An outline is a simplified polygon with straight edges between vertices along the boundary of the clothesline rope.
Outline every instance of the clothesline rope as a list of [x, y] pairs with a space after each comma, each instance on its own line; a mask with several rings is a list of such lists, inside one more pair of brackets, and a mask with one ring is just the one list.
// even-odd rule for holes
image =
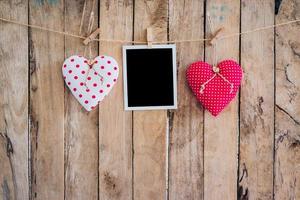
[[[40, 26], [29, 24], [24, 23], [8, 19], [2, 18], [0, 17], [1, 21], [19, 25], [22, 26], [29, 27], [35, 29], [51, 32], [64, 35], [67, 36], [82, 39], [86, 39], [86, 37], [66, 32], [56, 30]], [[300, 22], [300, 19], [296, 19], [294, 20], [293, 20], [277, 24], [263, 27], [261, 27], [247, 31], [241, 32], [225, 35], [218, 37], [218, 40], [234, 37], [242, 35], [260, 31], [270, 29], [281, 26], [288, 25], [294, 23]], [[139, 44], [146, 44], [147, 42], [148, 41], [127, 40], [109, 39], [105, 39], [101, 38], [99, 39], [93, 39], [93, 41], [104, 42], [126, 43]], [[208, 38], [204, 38], [200, 39], [196, 39], [176, 40], [154, 41], [152, 43], [154, 44], [169, 43], [173, 43], [194, 42], [209, 41], [212, 39]]]

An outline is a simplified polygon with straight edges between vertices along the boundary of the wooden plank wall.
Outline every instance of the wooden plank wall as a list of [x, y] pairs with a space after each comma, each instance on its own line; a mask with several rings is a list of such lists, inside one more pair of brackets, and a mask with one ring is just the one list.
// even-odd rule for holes
[[[64, 84], [62, 79], [60, 66], [64, 59], [64, 36], [53, 33], [40, 31], [33, 29], [29, 29], [29, 51], [30, 55], [29, 60], [30, 68], [29, 79], [29, 92], [30, 100], [29, 104], [30, 134], [30, 142], [31, 182], [30, 184], [31, 198], [36, 199], [60, 199], [64, 197]], [[33, 1], [29, 1], [29, 23], [61, 31], [64, 31], [64, 6], [63, 2], [57, 2], [54, 6], [43, 1], [39, 2]]]
[[[206, 110], [204, 114], [204, 199], [236, 199], [237, 177], [237, 153], [239, 126], [238, 107], [239, 98], [235, 98], [222, 114], [216, 118], [210, 115]], [[205, 35], [208, 36], [219, 28], [224, 27], [224, 34], [230, 34], [239, 32], [240, 26], [240, 1], [233, 0], [208, 0], [206, 3], [206, 30]], [[232, 38], [228, 38], [218, 42], [216, 45], [216, 61], [218, 62], [224, 59], [231, 59], [239, 61], [239, 37], [234, 37]], [[212, 46], [206, 46], [205, 59], [208, 62], [213, 63], [215, 58], [214, 51]], [[211, 22], [209, 24], [209, 17]]]
[[[0, 21], [0, 120], [0, 199], [37, 199], [50, 200], [57, 199], [144, 200], [175, 199], [219, 200], [272, 199], [281, 200], [300, 199], [300, 54], [299, 23], [289, 25], [220, 40], [217, 44], [216, 60], [233, 59], [240, 63], [244, 72], [242, 86], [236, 98], [217, 118], [213, 117], [197, 103], [186, 83], [185, 70], [190, 63], [201, 59], [211, 63], [215, 58], [213, 47], [204, 42], [193, 42], [177, 43], [178, 105], [178, 110], [125, 112], [123, 108], [122, 43], [94, 42], [85, 47], [79, 39], [25, 27]], [[208, 37], [220, 27], [224, 27], [224, 35], [247, 31], [300, 18], [300, 0], [283, 0], [276, 15], [274, 0], [148, 0], [76, 0], [1, 0], [0, 5], [0, 17], [45, 27], [87, 37], [92, 10], [94, 19], [93, 28], [101, 27], [101, 38], [121, 40], [146, 40], [146, 27], [153, 27], [155, 40], [174, 40], [197, 39]], [[120, 65], [120, 77], [112, 91], [95, 111], [85, 112], [64, 85], [61, 73], [61, 66], [65, 58], [77, 53], [87, 57], [102, 54], [113, 56]]]
[[[111, 92], [108, 96], [108, 100], [104, 100], [99, 107], [99, 199], [132, 199], [133, 194], [132, 185], [133, 170], [132, 157], [132, 144], [133, 140], [132, 135], [132, 112], [125, 112], [123, 108], [123, 85], [122, 66], [119, 73], [120, 73], [118, 81]], [[100, 26], [102, 29], [101, 36], [104, 38], [113, 39], [132, 40], [133, 34], [133, 9], [134, 5], [132, 0], [127, 1], [100, 1]], [[121, 66], [122, 60], [122, 44], [116, 44], [101, 42], [99, 46], [100, 52], [101, 54], [112, 55]]]
[[[161, 110], [156, 111], [137, 111], [133, 113], [133, 147], [134, 151], [133, 158], [133, 175], [134, 199], [166, 199], [166, 165], [167, 161], [166, 152], [166, 139], [168, 134], [167, 119], [167, 111]], [[135, 1], [134, 14], [134, 40], [146, 40], [146, 27], [152, 27], [154, 31], [153, 32], [154, 40], [167, 40], [168, 32], [168, 0], [156, 0], [152, 1]]]
[[[242, 198], [250, 197], [254, 199], [272, 199], [273, 185], [273, 175], [274, 119], [274, 29], [270, 29], [262, 32], [258, 32], [242, 36], [241, 41], [241, 64], [245, 72], [244, 83], [241, 89], [240, 112], [240, 151], [239, 168], [241, 175], [239, 182], [239, 189], [243, 191]], [[241, 32], [252, 30], [258, 27], [269, 26], [274, 24], [274, 0], [266, 1], [244, 1], [241, 6]]]
[[[169, 112], [169, 129], [170, 133], [169, 140], [169, 199], [203, 199], [203, 180], [203, 171], [203, 110], [194, 97], [185, 81], [186, 67], [193, 62], [204, 59], [204, 42], [198, 43], [187, 43], [177, 44], [178, 82], [182, 84], [178, 84], [178, 108], [175, 113], [173, 110]], [[204, 38], [204, 7], [205, 5], [203, 1], [187, 1], [177, 0], [175, 1], [170, 1], [169, 10], [169, 32], [170, 40], [183, 40], [189, 38]]]
[[[29, 66], [28, 57], [29, 53], [28, 28], [17, 26], [0, 22], [0, 91], [1, 95], [0, 106], [0, 143], [1, 147], [0, 154], [0, 198], [5, 199], [28, 199], [29, 195], [29, 144], [28, 115], [29, 91], [28, 80]], [[0, 1], [0, 16], [19, 21], [24, 23], [28, 23], [28, 1], [19, 2], [19, 4]]]
[[[64, 117], [64, 158], [65, 168], [64, 177], [65, 199], [97, 199], [98, 195], [98, 110], [96, 109], [89, 113], [87, 112], [83, 112], [81, 107], [68, 89], [65, 86]], [[64, 29], [66, 32], [75, 33], [81, 35], [87, 35], [89, 26], [90, 18], [94, 16], [93, 31], [98, 25], [98, 1], [87, 1], [82, 4], [84, 2], [76, 1], [66, 1], [64, 8]], [[86, 56], [86, 58], [98, 56], [98, 47], [97, 43], [93, 43], [88, 46], [81, 45], [83, 42], [75, 38], [66, 37], [64, 43], [65, 59], [75, 54]], [[74, 23], [69, 23], [70, 21], [74, 21]], [[90, 15], [93, 11], [93, 16]], [[84, 129], [80, 130], [82, 126]], [[89, 47], [92, 51], [90, 52]]]
[[[300, 139], [299, 135], [300, 129], [300, 98], [299, 94], [300, 88], [300, 51], [299, 47], [300, 43], [299, 39], [296, 35], [299, 31], [300, 24], [294, 24], [286, 28], [280, 27], [276, 28], [275, 32], [276, 60], [275, 59], [276, 67], [276, 88], [275, 127], [275, 146], [274, 175], [274, 195], [275, 199], [300, 199], [300, 194]], [[295, 0], [286, 0], [275, 19], [275, 23], [281, 23], [287, 20], [292, 20], [300, 17], [300, 8], [299, 1]]]

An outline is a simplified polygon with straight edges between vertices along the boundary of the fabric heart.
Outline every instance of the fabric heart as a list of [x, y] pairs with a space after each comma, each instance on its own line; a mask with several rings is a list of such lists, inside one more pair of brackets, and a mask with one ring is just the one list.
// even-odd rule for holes
[[235, 97], [241, 83], [243, 73], [241, 68], [238, 63], [232, 60], [225, 60], [221, 62], [214, 68], [206, 62], [200, 61], [191, 64], [186, 71], [186, 75], [188, 83], [198, 100], [203, 106], [206, 109], [214, 116], [217, 116], [231, 101]]
[[93, 61], [89, 62], [85, 57], [74, 55], [65, 60], [62, 69], [63, 77], [67, 85], [75, 97], [84, 108], [88, 111], [90, 111], [96, 107], [99, 102], [103, 100], [106, 95], [110, 92], [117, 80], [119, 72], [119, 68], [116, 60], [111, 57], [103, 55], [96, 57]]

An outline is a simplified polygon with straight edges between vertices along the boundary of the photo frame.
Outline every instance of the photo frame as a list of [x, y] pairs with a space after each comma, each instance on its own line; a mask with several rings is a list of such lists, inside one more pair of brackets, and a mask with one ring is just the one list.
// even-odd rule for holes
[[150, 47], [146, 45], [139, 45], [123, 46], [123, 69], [124, 91], [124, 104], [125, 110], [152, 110], [173, 109], [177, 109], [177, 85], [176, 52], [176, 45], [172, 44], [168, 44], [166, 45], [153, 45]]

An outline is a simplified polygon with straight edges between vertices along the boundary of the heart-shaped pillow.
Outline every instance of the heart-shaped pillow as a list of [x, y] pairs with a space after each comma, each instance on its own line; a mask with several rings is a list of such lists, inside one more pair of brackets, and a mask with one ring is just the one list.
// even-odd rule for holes
[[241, 83], [242, 77], [242, 70], [238, 63], [232, 60], [224, 60], [217, 65], [216, 68], [205, 62], [201, 61], [196, 62], [191, 64], [186, 71], [186, 75], [188, 83], [198, 100], [203, 106], [206, 109], [214, 116], [217, 116], [231, 101], [235, 97]]
[[67, 85], [75, 97], [84, 108], [88, 111], [90, 111], [96, 107], [99, 102], [103, 100], [106, 95], [110, 92], [117, 80], [119, 72], [119, 68], [116, 60], [111, 57], [103, 55], [96, 57], [93, 61], [89, 61], [85, 58], [81, 56], [73, 55], [65, 60], [63, 64], [62, 69], [63, 77]]

